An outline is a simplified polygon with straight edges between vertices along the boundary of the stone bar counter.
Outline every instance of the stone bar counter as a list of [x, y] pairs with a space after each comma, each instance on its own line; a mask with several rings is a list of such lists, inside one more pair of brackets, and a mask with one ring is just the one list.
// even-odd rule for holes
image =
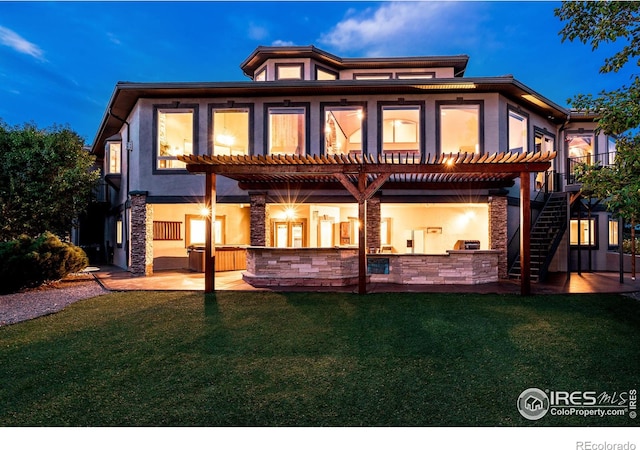
[[[358, 248], [335, 247], [331, 248], [290, 248], [256, 247], [247, 247], [247, 271], [242, 275], [245, 281], [255, 287], [316, 286], [349, 286], [358, 284]], [[491, 250], [452, 250], [443, 255], [374, 253], [367, 255], [368, 281], [376, 283], [408, 284], [480, 284], [498, 281], [498, 267], [499, 251]]]

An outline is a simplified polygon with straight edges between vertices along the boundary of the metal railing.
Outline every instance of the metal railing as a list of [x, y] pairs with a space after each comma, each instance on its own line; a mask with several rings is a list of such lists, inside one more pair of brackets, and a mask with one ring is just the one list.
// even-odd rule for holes
[[576, 184], [575, 175], [575, 167], [580, 164], [598, 165], [602, 167], [611, 166], [615, 164], [616, 151], [613, 152], [604, 153], [593, 155], [589, 155], [578, 157], [568, 157], [566, 161], [566, 167], [567, 169], [566, 174], [567, 184]]

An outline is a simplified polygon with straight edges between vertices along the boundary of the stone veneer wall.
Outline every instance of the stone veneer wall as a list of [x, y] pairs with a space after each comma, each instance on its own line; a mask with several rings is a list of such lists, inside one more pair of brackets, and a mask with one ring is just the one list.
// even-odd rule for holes
[[151, 275], [153, 272], [153, 206], [146, 203], [147, 192], [140, 192], [134, 191], [130, 193], [131, 197], [131, 265], [130, 270], [133, 275], [142, 276]]
[[243, 275], [243, 280], [255, 287], [282, 286], [346, 286], [358, 283], [358, 249], [314, 248], [285, 249], [265, 247], [248, 247], [247, 252], [247, 271]]
[[380, 198], [375, 196], [367, 201], [367, 206], [366, 215], [367, 219], [366, 240], [366, 244], [367, 248], [371, 248], [380, 249], [380, 224], [381, 220], [380, 203]]
[[263, 246], [267, 245], [267, 233], [266, 226], [267, 222], [266, 213], [266, 193], [259, 192], [261, 193], [249, 192], [250, 202], [250, 244], [253, 246]]
[[507, 198], [504, 196], [493, 196], [489, 204], [489, 237], [490, 243], [488, 248], [499, 251], [500, 255], [498, 263], [498, 278], [503, 279], [508, 278], [508, 251], [507, 208]]
[[389, 274], [371, 274], [371, 282], [389, 283], [409, 285], [414, 284], [437, 285], [469, 285], [489, 283], [498, 281], [498, 270], [499, 252], [495, 251], [450, 251], [445, 255], [426, 255], [414, 254], [410, 255], [384, 254], [369, 256], [369, 260], [389, 258]]

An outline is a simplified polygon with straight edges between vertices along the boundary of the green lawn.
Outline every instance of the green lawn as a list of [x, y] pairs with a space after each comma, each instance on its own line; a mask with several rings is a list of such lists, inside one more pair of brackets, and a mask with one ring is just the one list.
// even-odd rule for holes
[[234, 426], [527, 426], [638, 425], [638, 420], [622, 417], [591, 418], [546, 416], [535, 423], [522, 418], [515, 407], [518, 396], [525, 388], [617, 392], [640, 388], [640, 302], [618, 295], [529, 296], [414, 294], [374, 294], [368, 295], [249, 292], [220, 292], [210, 296], [190, 292], [116, 293], [76, 303], [60, 313], [0, 329], [0, 425], [9, 426]]

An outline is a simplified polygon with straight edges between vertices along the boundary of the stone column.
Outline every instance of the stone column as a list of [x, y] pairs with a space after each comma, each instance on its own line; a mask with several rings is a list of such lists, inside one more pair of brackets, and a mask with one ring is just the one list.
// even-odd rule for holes
[[131, 263], [130, 271], [133, 275], [140, 276], [144, 276], [153, 274], [153, 206], [146, 203], [147, 191], [130, 191], [131, 201]]
[[368, 248], [372, 248], [379, 249], [381, 244], [380, 235], [381, 212], [380, 211], [380, 196], [374, 196], [367, 201], [367, 209], [366, 213], [367, 217], [367, 229], [366, 231], [367, 235], [366, 240]]
[[507, 207], [507, 196], [491, 196], [489, 203], [489, 229], [490, 249], [500, 251], [498, 262], [498, 275], [499, 279], [504, 279], [508, 278], [508, 269], [507, 265], [508, 257], [508, 253]]
[[250, 246], [266, 246], [267, 239], [266, 238], [267, 229], [266, 222], [266, 193], [262, 192], [249, 192], [250, 204]]

